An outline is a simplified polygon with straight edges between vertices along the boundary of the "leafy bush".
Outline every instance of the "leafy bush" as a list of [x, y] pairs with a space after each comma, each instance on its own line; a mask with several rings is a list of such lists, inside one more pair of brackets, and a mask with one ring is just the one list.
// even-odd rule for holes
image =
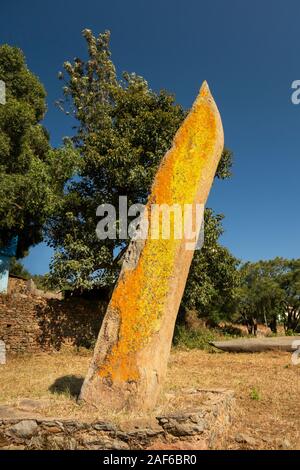
[[191, 330], [182, 325], [176, 325], [173, 341], [174, 346], [180, 348], [208, 350], [213, 352], [214, 348], [209, 343], [213, 341], [217, 338], [217, 333], [212, 330], [205, 328], [195, 330]]

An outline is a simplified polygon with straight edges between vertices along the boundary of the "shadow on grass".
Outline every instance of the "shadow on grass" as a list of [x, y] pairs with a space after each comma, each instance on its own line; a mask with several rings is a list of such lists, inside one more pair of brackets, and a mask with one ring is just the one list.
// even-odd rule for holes
[[75, 398], [77, 398], [80, 392], [84, 379], [84, 378], [79, 376], [73, 375], [68, 375], [57, 378], [55, 381], [49, 388], [50, 393], [64, 394], [69, 395]]

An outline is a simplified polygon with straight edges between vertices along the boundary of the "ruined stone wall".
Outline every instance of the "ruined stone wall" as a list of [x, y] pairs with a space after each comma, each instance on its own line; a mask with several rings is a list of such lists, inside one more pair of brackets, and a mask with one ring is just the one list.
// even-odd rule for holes
[[5, 342], [8, 353], [21, 353], [26, 352], [31, 353], [43, 350], [59, 349], [65, 342], [78, 346], [91, 347], [97, 337], [103, 317], [105, 313], [106, 305], [105, 301], [88, 300], [77, 298], [71, 298], [67, 300], [46, 298], [32, 294], [28, 288], [27, 281], [11, 277], [8, 293], [0, 295], [0, 339]]
[[[71, 419], [61, 419], [36, 417], [27, 415], [19, 416], [18, 410], [14, 410], [7, 406], [0, 406], [0, 450], [76, 450], [105, 450], [156, 449], [221, 449], [235, 412], [235, 403], [233, 391], [220, 389], [214, 390], [208, 390], [194, 389], [184, 393], [180, 401], [184, 402], [184, 409], [149, 420], [128, 421], [118, 424], [104, 421], [84, 422]], [[191, 395], [195, 396], [192, 407], [189, 401]]]

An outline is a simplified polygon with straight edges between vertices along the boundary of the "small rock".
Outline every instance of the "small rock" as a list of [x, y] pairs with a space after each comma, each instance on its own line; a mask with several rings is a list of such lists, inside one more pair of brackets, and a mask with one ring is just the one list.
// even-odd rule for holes
[[136, 438], [145, 439], [149, 437], [153, 437], [164, 432], [160, 429], [136, 429], [138, 430], [134, 430], [127, 433], [127, 435], [130, 439], [132, 437]]
[[0, 408], [0, 418], [8, 419], [9, 418], [16, 418], [18, 415], [15, 410], [11, 406], [7, 405], [1, 405]]
[[235, 437], [236, 442], [241, 443], [247, 444], [251, 446], [255, 446], [257, 442], [256, 441], [254, 438], [246, 434], [241, 434], [243, 433], [239, 434]]
[[28, 438], [32, 436], [37, 432], [38, 426], [35, 420], [23, 420], [18, 423], [14, 425], [9, 429], [10, 433], [14, 434], [18, 437], [24, 438]]
[[127, 450], [129, 449], [129, 445], [121, 440], [115, 439], [112, 440], [106, 437], [102, 437], [104, 438], [93, 440], [91, 441], [87, 439], [82, 441], [84, 448], [88, 448], [90, 450]]
[[[63, 427], [69, 432], [74, 432], [77, 430], [82, 430], [86, 428], [86, 423], [75, 421], [68, 420], [63, 422]], [[62, 426], [62, 423], [57, 423], [57, 424]]]
[[60, 427], [56, 426], [47, 426], [47, 432], [51, 433], [53, 434], [62, 432], [62, 429]]
[[130, 438], [129, 434], [125, 432], [121, 431], [117, 431], [116, 436], [120, 438], [121, 439], [128, 440], [128, 438]]
[[18, 403], [18, 408], [22, 410], [29, 411], [41, 410], [49, 405], [50, 402], [45, 400], [44, 400], [23, 399]]
[[166, 418], [162, 418], [158, 417], [157, 420], [158, 418], [159, 424], [163, 425], [168, 423], [169, 420]]
[[114, 439], [116, 440], [113, 440], [111, 447], [112, 450], [129, 450], [129, 445], [126, 443], [122, 441], [118, 440]]
[[164, 429], [169, 433], [175, 436], [192, 436], [194, 435], [203, 433], [205, 427], [204, 423], [200, 422], [197, 424], [189, 422], [181, 423], [177, 422], [173, 422], [168, 425], [169, 426], [164, 426]]
[[52, 420], [48, 421], [42, 420], [37, 420], [39, 423], [40, 424], [44, 427], [49, 428], [47, 427], [52, 427], [59, 426], [62, 430], [63, 428], [62, 424], [58, 421], [54, 421]]
[[75, 450], [77, 446], [77, 442], [75, 438], [62, 436], [55, 436], [52, 438], [48, 437], [47, 442], [47, 449], [56, 450]]
[[103, 422], [98, 422], [94, 424], [93, 423], [93, 428], [100, 431], [116, 431], [116, 427], [112, 424]]
[[289, 440], [288, 439], [284, 439], [281, 443], [280, 447], [284, 449], [289, 449], [291, 446], [291, 444]]

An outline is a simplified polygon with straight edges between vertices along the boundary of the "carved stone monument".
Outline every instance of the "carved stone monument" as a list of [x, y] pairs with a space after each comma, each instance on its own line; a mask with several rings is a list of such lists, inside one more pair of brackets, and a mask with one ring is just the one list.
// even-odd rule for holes
[[[115, 288], [104, 319], [95, 348], [94, 355], [81, 391], [80, 398], [95, 405], [101, 405], [114, 410], [125, 409], [135, 411], [152, 409], [155, 405], [160, 388], [165, 376], [175, 322], [193, 255], [193, 249], [188, 249], [185, 233], [180, 239], [172, 232], [169, 238], [154, 239], [150, 235], [145, 239], [132, 239], [127, 250], [118, 282]], [[218, 110], [205, 81], [190, 112], [176, 134], [172, 146], [163, 159], [157, 172], [146, 207], [150, 209], [151, 205], [190, 205], [194, 215], [197, 205], [204, 205], [207, 199], [224, 145], [222, 124]], [[199, 232], [201, 222], [196, 228]]]

